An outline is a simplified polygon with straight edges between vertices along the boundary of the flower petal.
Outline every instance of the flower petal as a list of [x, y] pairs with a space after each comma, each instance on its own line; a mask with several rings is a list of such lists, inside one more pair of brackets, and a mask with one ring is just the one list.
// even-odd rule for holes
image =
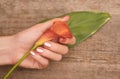
[[39, 39], [36, 43], [36, 44], [41, 45], [45, 42], [51, 40], [59, 38], [58, 37], [58, 35], [57, 35], [53, 32], [51, 30], [47, 30], [43, 35], [41, 35]]
[[55, 21], [53, 25], [50, 29], [50, 30], [62, 37], [67, 38], [71, 38], [72, 36], [72, 35], [68, 26], [65, 22], [60, 21], [56, 21], [56, 23]]
[[71, 34], [70, 30], [65, 22], [59, 21], [58, 21], [54, 22], [54, 23], [51, 27], [51, 28], [47, 30], [44, 34], [40, 36], [39, 40], [35, 43], [35, 45], [33, 49], [37, 48], [36, 47], [41, 45], [45, 42], [51, 40], [57, 39], [61, 37], [66, 38], [72, 38], [72, 34]]

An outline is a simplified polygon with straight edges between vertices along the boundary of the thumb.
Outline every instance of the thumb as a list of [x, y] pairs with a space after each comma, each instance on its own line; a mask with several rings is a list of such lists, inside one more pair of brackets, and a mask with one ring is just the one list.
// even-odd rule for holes
[[43, 34], [46, 30], [52, 26], [55, 21], [64, 21], [65, 22], [69, 20], [69, 16], [65, 16], [62, 18], [56, 18], [43, 23], [38, 24], [31, 28], [31, 29], [36, 31], [40, 33], [39, 35]]
[[74, 45], [76, 42], [76, 38], [74, 36], [71, 38], [60, 38], [59, 41], [60, 43], [65, 44]]
[[25, 39], [27, 40], [25, 41], [36, 41], [46, 30], [52, 26], [55, 21], [64, 21], [65, 22], [69, 20], [69, 16], [66, 16], [62, 18], [56, 18], [43, 23], [37, 24], [17, 34], [21, 35], [20, 36], [20, 38]]

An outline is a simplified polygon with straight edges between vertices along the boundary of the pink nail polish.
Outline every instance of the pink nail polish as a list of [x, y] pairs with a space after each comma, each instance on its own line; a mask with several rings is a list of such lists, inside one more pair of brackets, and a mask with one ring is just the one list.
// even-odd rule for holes
[[33, 55], [34, 57], [35, 53], [36, 52], [31, 51], [31, 53], [30, 51], [31, 55]]
[[60, 41], [61, 42], [66, 42], [66, 39], [65, 38], [61, 38]]
[[43, 53], [44, 52], [43, 49], [39, 48], [37, 48], [36, 51], [40, 52], [38, 53]]
[[47, 42], [46, 42], [43, 44], [47, 47], [51, 47], [51, 44]]

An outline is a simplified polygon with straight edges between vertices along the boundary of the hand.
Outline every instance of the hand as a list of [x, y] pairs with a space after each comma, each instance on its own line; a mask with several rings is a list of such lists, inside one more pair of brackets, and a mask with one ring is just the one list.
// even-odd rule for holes
[[[27, 51], [31, 49], [31, 48], [39, 37], [53, 24], [53, 22], [58, 20], [63, 21], [68, 21], [69, 19], [69, 17], [68, 16], [61, 18], [57, 18], [52, 20], [46, 21], [48, 22], [38, 24], [21, 32], [18, 33], [8, 38], [11, 40], [10, 47], [10, 49], [7, 54], [7, 51], [5, 52], [8, 58], [6, 58], [7, 62], [9, 59], [9, 62], [4, 64], [15, 64]], [[47, 67], [49, 64], [49, 60], [60, 61], [62, 59], [62, 55], [66, 54], [67, 52], [68, 54], [68, 47], [62, 44], [74, 44], [75, 42], [75, 37], [71, 38], [73, 39], [69, 39], [67, 38], [65, 39], [61, 38], [59, 39], [59, 43], [51, 41], [49, 41], [45, 42], [43, 46], [39, 47], [34, 51], [31, 51], [31, 55], [30, 55], [19, 65], [22, 67], [28, 68], [41, 69]]]

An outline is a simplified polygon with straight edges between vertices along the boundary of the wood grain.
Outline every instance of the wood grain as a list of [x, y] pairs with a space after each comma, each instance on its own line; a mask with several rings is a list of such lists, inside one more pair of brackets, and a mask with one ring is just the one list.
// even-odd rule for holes
[[[120, 79], [120, 1], [118, 0], [0, 0], [0, 35], [11, 35], [30, 27], [44, 19], [58, 16], [69, 12], [76, 11], [80, 11], [84, 10], [89, 11], [103, 11], [108, 12], [111, 14], [112, 18], [109, 22], [102, 27], [98, 32], [85, 41], [80, 44], [74, 48], [70, 50], [69, 54], [65, 55], [62, 61], [60, 62], [52, 62], [48, 68], [43, 70], [35, 70], [19, 68], [14, 72], [9, 79]], [[8, 71], [11, 66], [3, 66], [1, 67], [0, 68], [0, 78]]]

